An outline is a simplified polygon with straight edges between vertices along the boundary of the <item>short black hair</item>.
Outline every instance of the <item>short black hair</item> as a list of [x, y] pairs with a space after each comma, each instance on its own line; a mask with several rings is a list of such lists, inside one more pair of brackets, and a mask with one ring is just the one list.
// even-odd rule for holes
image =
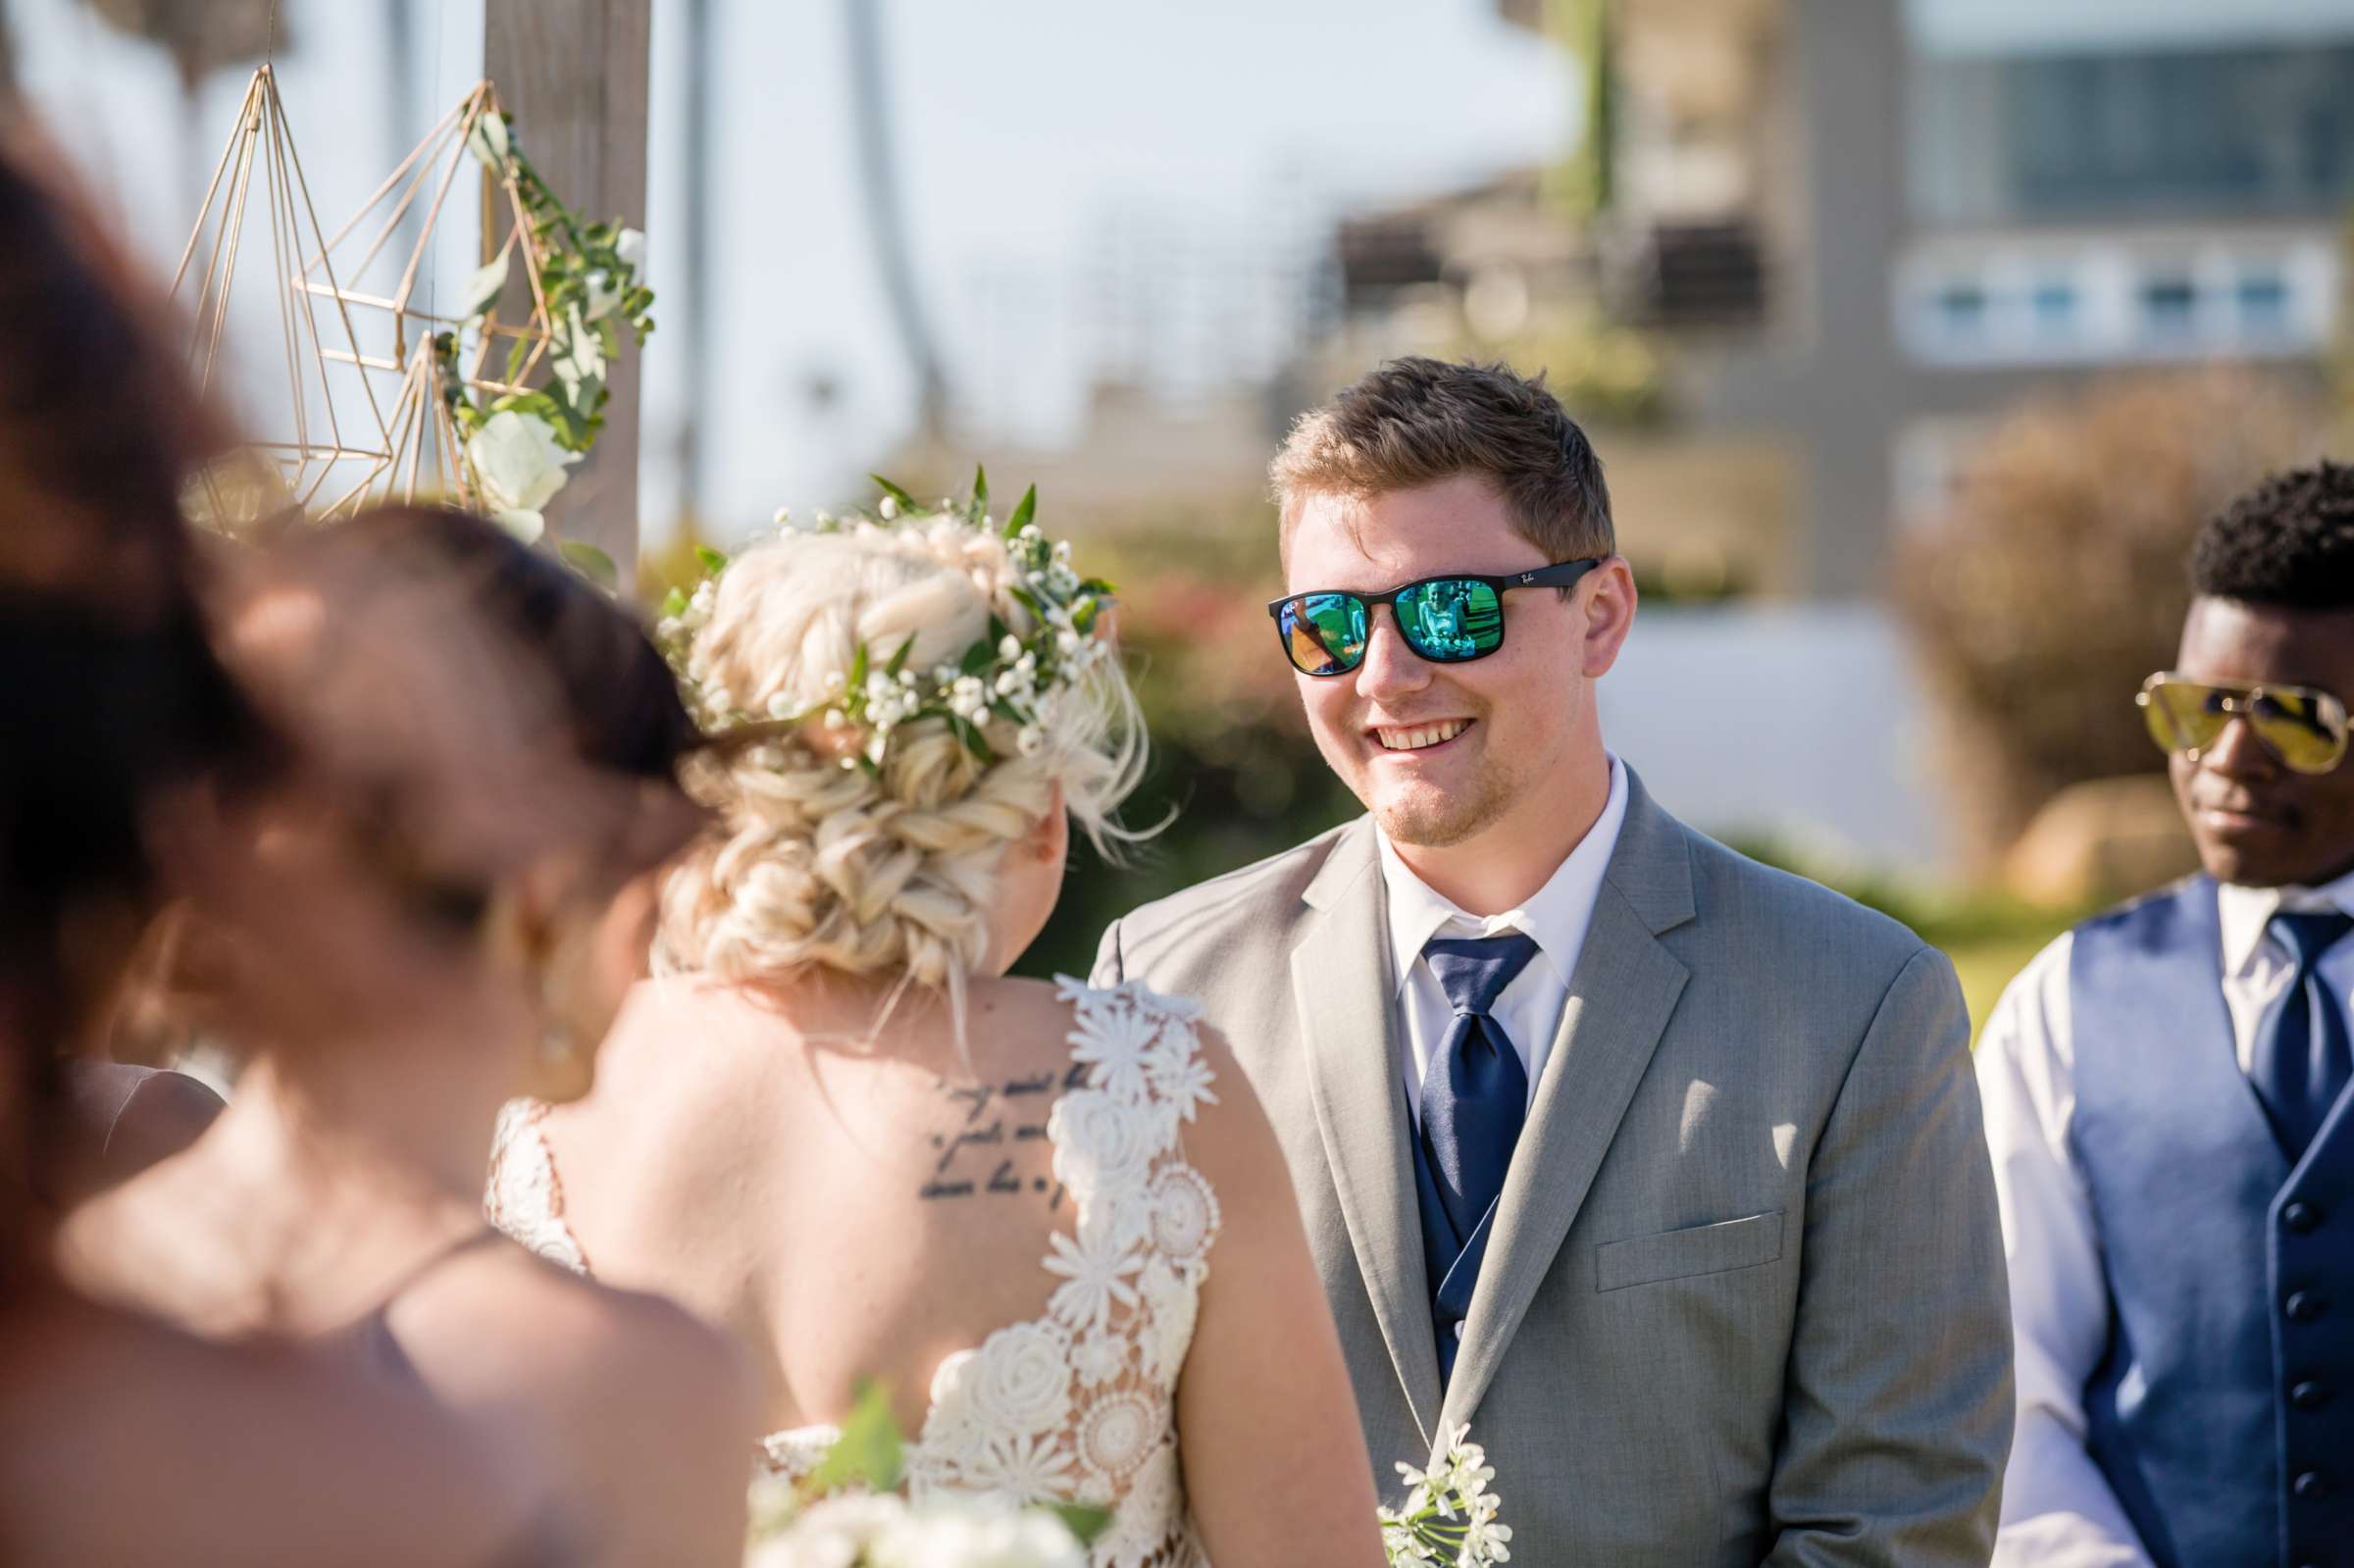
[[2202, 527], [2191, 555], [2191, 579], [2195, 593], [2272, 607], [2308, 610], [2354, 610], [2354, 467], [2323, 461], [2314, 466], [2276, 473]]

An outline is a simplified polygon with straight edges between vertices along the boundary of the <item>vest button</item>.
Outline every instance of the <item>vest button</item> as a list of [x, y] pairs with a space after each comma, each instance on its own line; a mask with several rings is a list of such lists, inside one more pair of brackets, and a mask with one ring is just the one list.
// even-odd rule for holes
[[2318, 1295], [2305, 1291], [2295, 1291], [2288, 1296], [2283, 1304], [2284, 1315], [2292, 1322], [2309, 1323], [2321, 1316], [2326, 1304]]
[[2326, 1495], [2328, 1490], [2328, 1483], [2320, 1473], [2308, 1471], [2297, 1476], [2291, 1489], [2297, 1497], [2309, 1500], [2317, 1500]]
[[2320, 1383], [2308, 1380], [2297, 1383], [2290, 1391], [2290, 1400], [2297, 1408], [2307, 1411], [2317, 1410], [2328, 1401], [2329, 1391]]
[[2321, 1214], [2310, 1205], [2301, 1201], [2294, 1201], [2284, 1207], [2281, 1217], [2286, 1229], [2300, 1235], [2310, 1233], [2318, 1227], [2321, 1221]]

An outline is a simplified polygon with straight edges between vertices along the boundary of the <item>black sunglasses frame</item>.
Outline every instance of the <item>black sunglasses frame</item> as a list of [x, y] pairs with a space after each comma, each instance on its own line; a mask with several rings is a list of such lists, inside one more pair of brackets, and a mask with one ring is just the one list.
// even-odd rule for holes
[[[1282, 632], [1282, 607], [1312, 597], [1329, 595], [1356, 599], [1365, 609], [1370, 639], [1372, 609], [1389, 604], [1396, 621], [1395, 603], [1402, 595], [1434, 582], [1471, 582], [1484, 584], [1497, 594], [1500, 607], [1505, 591], [1520, 587], [1571, 587], [1608, 558], [1583, 558], [1504, 576], [1458, 573], [1439, 574], [1409, 582], [1376, 594], [1343, 589], [1309, 589], [1269, 600], [1265, 608], [1276, 625], [1278, 638], [1293, 669], [1313, 679], [1330, 679], [1356, 672], [1363, 664], [1363, 652], [1348, 665], [1321, 673], [1300, 670]], [[1459, 664], [1474, 662], [1502, 650], [1507, 624], [1500, 618], [1496, 645], [1460, 659], [1434, 659], [1415, 647], [1400, 623], [1400, 637], [1415, 656], [1431, 663]]]

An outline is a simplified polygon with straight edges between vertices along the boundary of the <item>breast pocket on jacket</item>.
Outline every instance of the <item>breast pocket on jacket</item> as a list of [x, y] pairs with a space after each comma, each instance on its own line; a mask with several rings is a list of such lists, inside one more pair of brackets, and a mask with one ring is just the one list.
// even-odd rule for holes
[[1778, 1209], [1757, 1215], [1605, 1243], [1596, 1249], [1597, 1291], [1608, 1291], [1675, 1279], [1739, 1270], [1774, 1262], [1781, 1256], [1784, 1212]]

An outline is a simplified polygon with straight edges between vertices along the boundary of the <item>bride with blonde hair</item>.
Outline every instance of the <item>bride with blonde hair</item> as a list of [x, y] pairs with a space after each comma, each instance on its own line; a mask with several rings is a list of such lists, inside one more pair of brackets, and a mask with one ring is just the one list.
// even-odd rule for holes
[[878, 518], [787, 532], [746, 549], [666, 628], [705, 721], [721, 739], [694, 784], [717, 822], [669, 877], [662, 896], [653, 980], [639, 986], [603, 1050], [594, 1094], [569, 1106], [511, 1105], [492, 1177], [492, 1214], [537, 1248], [601, 1280], [668, 1294], [741, 1335], [759, 1372], [768, 1470], [797, 1476], [822, 1454], [867, 1378], [881, 1382], [906, 1434], [908, 1488], [1094, 1505], [1111, 1513], [1091, 1556], [1101, 1565], [1381, 1563], [1372, 1491], [1343, 1360], [1272, 1131], [1225, 1043], [1183, 998], [1007, 976], [1057, 901], [1073, 823], [1101, 846], [1126, 835], [1113, 815], [1144, 766], [1138, 710], [1108, 637], [1109, 596], [1018, 513], [1003, 531], [972, 509], [919, 514], [896, 493]]

